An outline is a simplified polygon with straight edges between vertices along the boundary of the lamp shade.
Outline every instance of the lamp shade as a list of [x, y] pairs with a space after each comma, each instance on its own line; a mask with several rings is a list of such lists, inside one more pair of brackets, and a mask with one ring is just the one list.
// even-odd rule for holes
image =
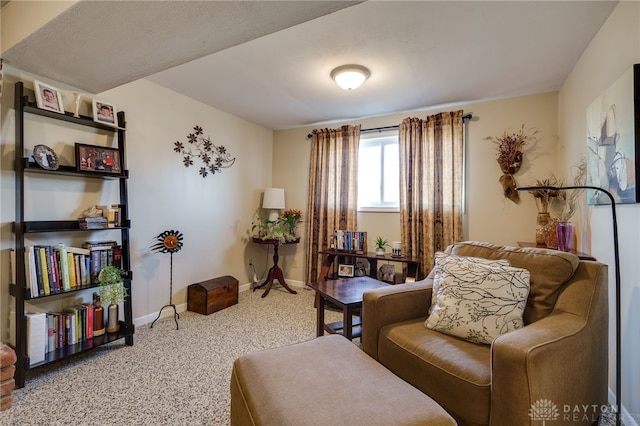
[[262, 208], [267, 209], [284, 209], [285, 207], [284, 188], [265, 188], [264, 194]]
[[344, 65], [334, 69], [331, 73], [331, 78], [342, 88], [346, 90], [351, 90], [360, 87], [370, 75], [370, 71], [365, 67], [358, 65]]

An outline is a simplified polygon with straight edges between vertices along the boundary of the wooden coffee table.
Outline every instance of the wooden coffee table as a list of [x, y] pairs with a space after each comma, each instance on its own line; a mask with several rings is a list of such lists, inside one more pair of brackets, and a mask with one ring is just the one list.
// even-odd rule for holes
[[[361, 321], [359, 317], [354, 323], [353, 318], [354, 313], [362, 307], [363, 293], [370, 290], [388, 286], [390, 285], [366, 276], [358, 277], [334, 280], [324, 281], [309, 284], [310, 287], [316, 290], [317, 324], [317, 336], [322, 336], [325, 331], [334, 334], [341, 334], [345, 337], [350, 340], [361, 336]], [[324, 324], [324, 313], [326, 300], [338, 306], [343, 312], [343, 321], [329, 324]]]

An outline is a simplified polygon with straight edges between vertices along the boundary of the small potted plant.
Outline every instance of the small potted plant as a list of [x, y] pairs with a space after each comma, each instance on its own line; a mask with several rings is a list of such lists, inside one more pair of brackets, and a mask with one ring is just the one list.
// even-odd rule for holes
[[99, 290], [100, 299], [104, 305], [108, 305], [108, 320], [106, 329], [107, 333], [113, 333], [119, 331], [118, 312], [118, 303], [123, 303], [127, 296], [127, 292], [122, 280], [126, 277], [127, 273], [123, 270], [114, 266], [107, 266], [101, 270], [98, 277], [98, 281], [100, 285]]
[[385, 248], [388, 244], [388, 241], [380, 236], [379, 235], [376, 239], [375, 243], [376, 247], [376, 255], [380, 256], [384, 256], [385, 254]]

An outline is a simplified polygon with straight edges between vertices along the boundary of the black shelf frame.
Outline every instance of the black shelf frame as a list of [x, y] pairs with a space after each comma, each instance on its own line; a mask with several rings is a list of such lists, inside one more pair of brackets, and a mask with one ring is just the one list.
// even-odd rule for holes
[[[119, 321], [120, 329], [117, 333], [106, 333], [101, 336], [95, 337], [72, 345], [68, 345], [45, 354], [45, 361], [28, 366], [30, 370], [61, 360], [92, 350], [98, 347], [125, 338], [123, 339], [133, 338], [135, 327], [133, 324], [127, 324], [122, 321]], [[27, 359], [27, 366], [31, 361]]]
[[[128, 194], [127, 181], [129, 177], [124, 155], [126, 142], [125, 136], [126, 124], [124, 112], [117, 112], [118, 128], [93, 121], [92, 117], [75, 117], [70, 113], [61, 114], [37, 108], [34, 102], [30, 102], [22, 81], [15, 84], [15, 98], [14, 102], [16, 146], [15, 155], [15, 192], [16, 196], [14, 229], [15, 237], [15, 268], [16, 282], [10, 284], [9, 292], [15, 299], [15, 349], [17, 358], [14, 377], [17, 388], [24, 387], [27, 370], [61, 360], [123, 338], [126, 345], [133, 345], [134, 326], [132, 310], [130, 238], [130, 222], [128, 214]], [[101, 232], [104, 231], [120, 231], [120, 243], [122, 247], [122, 269], [129, 272], [123, 283], [128, 295], [124, 303], [124, 321], [120, 321], [121, 329], [118, 333], [108, 334], [47, 353], [44, 362], [30, 366], [27, 350], [25, 304], [26, 300], [34, 303], [44, 299], [66, 295], [96, 287], [92, 285], [51, 294], [45, 296], [31, 297], [26, 288], [24, 253], [25, 249], [25, 235], [56, 232]], [[43, 178], [65, 176], [80, 179], [93, 179], [118, 180], [122, 226], [93, 229], [80, 228], [78, 220], [25, 221], [25, 174], [32, 174]], [[111, 133], [117, 140], [117, 147], [122, 161], [123, 174], [117, 175], [78, 171], [75, 166], [62, 165], [56, 170], [45, 170], [25, 156], [24, 113], [31, 114]]]
[[123, 173], [119, 175], [84, 171], [79, 171], [75, 166], [61, 165], [55, 170], [50, 170], [44, 169], [35, 162], [25, 157], [22, 159], [24, 171], [30, 173], [40, 173], [52, 175], [78, 177], [82, 177], [111, 180], [118, 179], [126, 179], [129, 175], [128, 170], [123, 170]]

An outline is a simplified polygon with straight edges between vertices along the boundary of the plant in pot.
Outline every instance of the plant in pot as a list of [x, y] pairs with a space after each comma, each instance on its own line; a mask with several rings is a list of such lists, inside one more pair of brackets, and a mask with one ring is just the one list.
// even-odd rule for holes
[[385, 248], [388, 244], [388, 240], [385, 239], [380, 236], [379, 235], [376, 239], [375, 243], [376, 247], [376, 255], [380, 256], [384, 256], [385, 254]]
[[99, 290], [100, 299], [103, 304], [108, 305], [108, 320], [106, 329], [107, 333], [113, 333], [119, 331], [118, 312], [118, 304], [124, 302], [127, 296], [127, 291], [123, 284], [123, 279], [128, 275], [125, 271], [119, 268], [112, 266], [107, 266], [101, 270], [98, 276], [98, 281], [100, 285]]

